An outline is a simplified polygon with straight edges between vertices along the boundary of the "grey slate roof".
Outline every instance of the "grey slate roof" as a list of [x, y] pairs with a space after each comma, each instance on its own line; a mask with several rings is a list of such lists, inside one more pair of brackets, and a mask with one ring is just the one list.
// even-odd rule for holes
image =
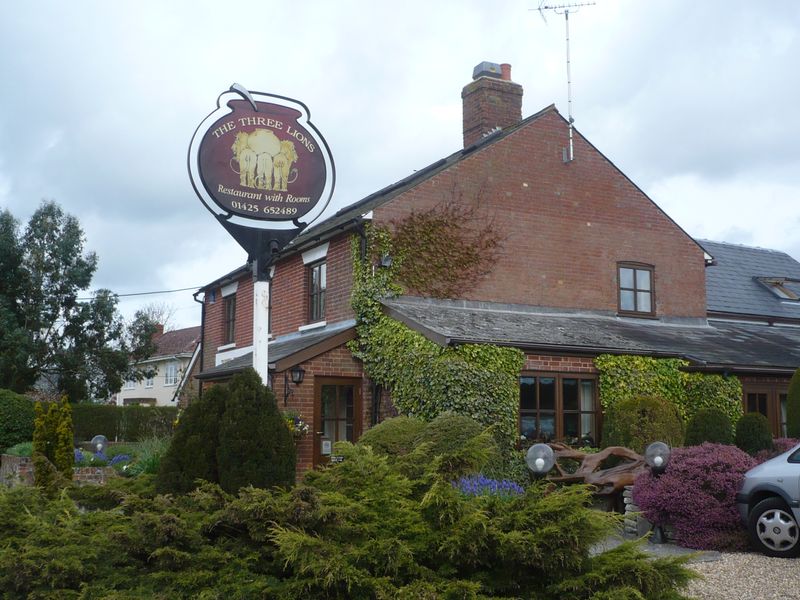
[[[269, 342], [268, 349], [268, 356], [271, 367], [275, 363], [310, 348], [355, 327], [355, 321], [351, 319], [308, 331], [295, 333], [277, 338]], [[208, 368], [198, 375], [198, 379], [214, 379], [230, 375], [253, 365], [253, 353], [249, 352], [217, 366]]]
[[383, 301], [387, 313], [441, 344], [468, 343], [491, 343], [541, 351], [595, 355], [603, 353], [638, 354], [666, 357], [682, 357], [703, 368], [726, 370], [745, 370], [792, 372], [800, 365], [800, 327], [759, 325], [754, 324], [696, 320], [673, 323], [644, 319], [622, 318], [607, 314], [579, 312], [546, 312], [536, 307], [460, 301], [425, 300], [405, 297]]
[[[699, 240], [700, 245], [715, 259], [716, 264], [706, 268], [706, 286], [708, 311], [712, 313], [729, 313], [741, 315], [759, 315], [769, 317], [796, 319], [800, 320], [800, 301], [784, 300], [777, 297], [755, 278], [762, 277], [784, 277], [800, 279], [800, 263], [787, 254], [779, 251], [704, 240]], [[792, 290], [800, 293], [800, 285]]]

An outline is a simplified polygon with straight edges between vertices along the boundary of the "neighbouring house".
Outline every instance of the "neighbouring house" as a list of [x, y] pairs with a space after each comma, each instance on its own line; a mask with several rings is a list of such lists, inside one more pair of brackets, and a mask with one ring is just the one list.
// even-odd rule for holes
[[154, 341], [156, 349], [151, 357], [137, 365], [142, 370], [146, 372], [146, 376], [140, 380], [130, 379], [125, 381], [121, 390], [115, 395], [113, 402], [120, 406], [136, 405], [157, 406], [184, 406], [190, 398], [198, 393], [198, 382], [194, 377], [199, 371], [201, 327], [198, 326], [163, 332], [163, 327], [159, 326], [159, 331], [155, 334]]
[[[271, 272], [269, 373], [280, 409], [296, 410], [312, 425], [311, 434], [298, 443], [299, 469], [326, 462], [333, 441], [356, 440], [364, 429], [394, 412], [390, 396], [369, 380], [362, 364], [345, 345], [356, 337], [355, 315], [350, 302], [356, 260], [365, 260], [364, 224], [389, 226], [444, 204], [479, 210], [504, 237], [491, 270], [450, 297], [435, 300], [413, 293], [384, 300], [383, 312], [440, 345], [487, 343], [519, 348], [526, 356], [520, 376], [520, 431], [560, 439], [599, 436], [601, 414], [594, 357], [605, 353], [684, 358], [696, 371], [735, 375], [744, 383], [746, 406], [768, 414], [778, 434], [781, 426], [780, 403], [793, 370], [800, 364], [800, 307], [797, 299], [800, 264], [784, 254], [693, 239], [588, 140], [575, 130], [573, 158], [567, 153], [569, 124], [553, 105], [522, 119], [522, 87], [511, 80], [510, 67], [481, 63], [462, 92], [464, 147], [403, 179], [356, 202], [306, 230], [282, 251]], [[203, 286], [203, 336], [199, 378], [203, 384], [223, 381], [252, 363], [253, 310], [253, 279], [248, 264]], [[353, 240], [361, 241], [361, 252], [354, 257]], [[305, 376], [300, 384], [292, 381], [301, 369]]]

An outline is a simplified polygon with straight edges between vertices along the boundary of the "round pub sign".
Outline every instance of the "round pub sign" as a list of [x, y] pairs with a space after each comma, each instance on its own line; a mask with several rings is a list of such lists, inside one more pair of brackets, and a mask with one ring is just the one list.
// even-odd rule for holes
[[237, 84], [219, 97], [216, 110], [201, 123], [192, 140], [189, 153], [189, 170], [193, 185], [200, 198], [212, 212], [232, 222], [251, 227], [274, 227], [281, 221], [300, 226], [300, 219], [308, 223], [320, 215], [327, 205], [333, 192], [335, 176], [332, 157], [325, 140], [310, 121], [308, 108], [298, 101], [280, 96], [247, 91]]

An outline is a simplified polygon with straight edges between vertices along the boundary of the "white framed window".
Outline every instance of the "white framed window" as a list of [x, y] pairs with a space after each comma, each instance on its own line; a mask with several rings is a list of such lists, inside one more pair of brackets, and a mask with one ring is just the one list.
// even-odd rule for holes
[[171, 363], [166, 366], [165, 375], [165, 381], [164, 385], [167, 386], [176, 385], [178, 376], [178, 363]]
[[136, 388], [136, 381], [132, 379], [128, 379], [124, 383], [123, 389], [127, 390], [131, 390]]
[[154, 384], [154, 374], [150, 373], [145, 379], [145, 383], [144, 384], [145, 388], [152, 388]]

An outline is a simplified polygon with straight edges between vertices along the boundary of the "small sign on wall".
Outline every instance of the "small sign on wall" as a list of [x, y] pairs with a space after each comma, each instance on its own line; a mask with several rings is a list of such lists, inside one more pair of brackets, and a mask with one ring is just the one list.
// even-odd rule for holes
[[331, 440], [322, 440], [321, 443], [321, 454], [327, 456], [331, 455], [332, 451], [332, 444]]

